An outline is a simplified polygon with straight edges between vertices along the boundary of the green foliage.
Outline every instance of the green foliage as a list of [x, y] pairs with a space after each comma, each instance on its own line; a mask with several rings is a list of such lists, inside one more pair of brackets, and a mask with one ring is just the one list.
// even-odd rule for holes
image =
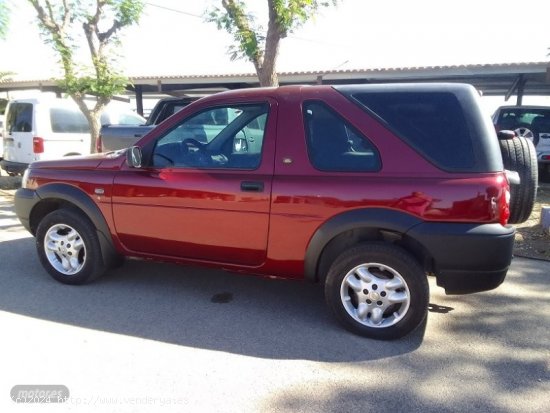
[[0, 39], [5, 39], [7, 33], [9, 22], [9, 14], [10, 10], [7, 4], [7, 0], [0, 0]]
[[233, 36], [235, 44], [229, 48], [231, 59], [246, 58], [254, 64], [260, 78], [260, 83], [265, 83], [268, 76], [264, 78], [264, 67], [268, 67], [270, 71], [274, 71], [279, 41], [287, 36], [315, 15], [319, 8], [336, 4], [338, 0], [267, 0], [269, 15], [269, 19], [267, 32], [256, 21], [255, 16], [247, 12], [245, 1], [241, 0], [221, 0], [221, 7], [215, 7], [206, 12], [206, 21], [215, 23], [220, 30], [225, 30]]
[[[59, 84], [77, 103], [89, 121], [92, 132], [91, 150], [95, 150], [95, 141], [99, 133], [99, 118], [102, 108], [110, 101], [113, 96], [124, 91], [129, 80], [115, 69], [113, 47], [119, 45], [117, 34], [123, 28], [137, 23], [145, 5], [141, 0], [27, 0], [36, 10], [39, 24], [44, 38], [58, 54], [60, 64], [64, 72], [64, 78]], [[83, 41], [88, 46], [91, 64], [85, 66], [75, 62], [75, 51], [82, 46]], [[86, 95], [93, 95], [97, 97], [95, 106], [90, 110], [83, 101]]]
[[[117, 35], [120, 29], [138, 22], [145, 4], [140, 0], [97, 0], [89, 1], [75, 0], [71, 1], [53, 0], [28, 0], [38, 13], [39, 24], [46, 42], [50, 43], [59, 56], [61, 65], [64, 71], [64, 79], [60, 82], [60, 86], [71, 95], [83, 96], [87, 94], [95, 95], [107, 100], [116, 94], [125, 90], [128, 80], [114, 69], [114, 62], [111, 46], [117, 45]], [[83, 66], [78, 64], [74, 57], [76, 48], [80, 46], [78, 42], [87, 41], [90, 53], [91, 65]], [[85, 41], [79, 30], [84, 27]], [[100, 32], [99, 25], [109, 28]]]
[[223, 8], [215, 7], [207, 12], [206, 20], [215, 23], [220, 30], [223, 29], [232, 34], [237, 45], [236, 47], [230, 47], [229, 51], [232, 60], [245, 57], [252, 61], [261, 57], [261, 50], [265, 41], [265, 35], [262, 34], [263, 28], [256, 23], [255, 16], [246, 12], [246, 7], [243, 1], [237, 0], [233, 1], [223, 1]]
[[303, 24], [313, 16], [314, 16], [320, 7], [326, 7], [332, 4], [336, 4], [337, 0], [328, 1], [310, 0], [272, 0], [273, 6], [276, 12], [277, 22], [282, 32], [282, 37], [285, 37]]
[[144, 8], [144, 4], [142, 1], [128, 0], [113, 0], [108, 3], [113, 7], [116, 12], [116, 19], [120, 22], [121, 26], [127, 26], [132, 25], [138, 23]]
[[59, 82], [59, 86], [64, 90], [71, 95], [83, 96], [88, 94], [105, 98], [109, 98], [117, 94], [124, 92], [129, 81], [126, 77], [111, 71], [108, 64], [98, 62], [95, 66], [95, 70], [99, 72], [96, 76], [86, 75], [82, 75], [78, 76], [74, 75], [66, 76], [63, 80]]

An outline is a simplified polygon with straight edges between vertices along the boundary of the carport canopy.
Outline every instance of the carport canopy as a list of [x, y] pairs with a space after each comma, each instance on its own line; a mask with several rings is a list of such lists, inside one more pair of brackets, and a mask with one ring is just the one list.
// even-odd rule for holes
[[[323, 71], [282, 72], [278, 74], [280, 85], [311, 84], [353, 84], [415, 82], [457, 82], [473, 84], [484, 96], [503, 96], [507, 99], [516, 94], [516, 104], [521, 106], [523, 96], [550, 96], [550, 62], [532, 62], [527, 63], [483, 64], [444, 66], [392, 68], [354, 69]], [[135, 95], [138, 114], [143, 114], [143, 95], [165, 95], [182, 96], [190, 94], [208, 94], [223, 90], [255, 87], [259, 86], [258, 77], [252, 73], [247, 74], [136, 76], [131, 78], [127, 87], [128, 95]], [[55, 79], [45, 80], [0, 80], [0, 92], [30, 89], [39, 89], [43, 91], [52, 91], [59, 94], [63, 93]]]

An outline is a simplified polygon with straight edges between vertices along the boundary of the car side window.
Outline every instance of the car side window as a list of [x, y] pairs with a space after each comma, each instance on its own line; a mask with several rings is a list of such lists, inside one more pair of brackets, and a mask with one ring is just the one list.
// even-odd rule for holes
[[51, 130], [55, 133], [90, 133], [90, 128], [87, 119], [78, 108], [70, 109], [72, 108], [50, 108], [50, 116]]
[[30, 103], [15, 103], [10, 106], [8, 115], [7, 124], [7, 129], [9, 133], [16, 132], [29, 132], [32, 130], [33, 116], [33, 105]]
[[303, 109], [309, 159], [316, 169], [324, 171], [357, 172], [369, 172], [381, 170], [381, 163], [379, 153], [372, 143], [356, 129], [338, 115], [324, 103], [315, 101], [305, 102]]
[[261, 103], [218, 107], [207, 109], [184, 120], [178, 125], [158, 139], [153, 152], [152, 161], [154, 167], [203, 168], [256, 169], [260, 165], [266, 122], [268, 113], [269, 104]]

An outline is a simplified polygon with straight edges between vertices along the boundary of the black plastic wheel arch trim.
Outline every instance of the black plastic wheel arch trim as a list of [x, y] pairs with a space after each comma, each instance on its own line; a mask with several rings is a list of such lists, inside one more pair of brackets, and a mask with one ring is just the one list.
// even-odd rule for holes
[[41, 201], [49, 199], [55, 199], [64, 201], [73, 205], [84, 212], [96, 229], [101, 247], [101, 251], [104, 263], [108, 265], [113, 262], [117, 254], [116, 250], [113, 243], [108, 225], [99, 208], [89, 196], [79, 188], [70, 185], [57, 183], [52, 183], [41, 186], [35, 190], [25, 189], [22, 188], [17, 191], [15, 197], [16, 213], [27, 230], [34, 234], [31, 224], [32, 211], [35, 206]]
[[447, 294], [463, 294], [489, 290], [495, 288], [503, 282], [512, 260], [515, 229], [511, 226], [505, 226], [495, 223], [467, 223], [425, 222], [416, 217], [397, 211], [372, 208], [346, 212], [334, 217], [321, 226], [312, 237], [307, 250], [304, 265], [305, 277], [308, 281], [319, 282], [318, 266], [325, 247], [337, 236], [347, 231], [355, 229], [369, 229], [384, 230], [399, 233], [421, 245], [434, 261], [437, 284], [445, 289]]
[[305, 255], [304, 266], [304, 273], [307, 280], [315, 282], [319, 281], [317, 270], [318, 263], [324, 249], [332, 239], [338, 235], [348, 231], [360, 228], [365, 229], [371, 228], [379, 230], [383, 230], [405, 234], [413, 227], [424, 222], [418, 218], [408, 214], [388, 209], [374, 208], [355, 210], [342, 213], [333, 217], [326, 222], [316, 231], [309, 244]]

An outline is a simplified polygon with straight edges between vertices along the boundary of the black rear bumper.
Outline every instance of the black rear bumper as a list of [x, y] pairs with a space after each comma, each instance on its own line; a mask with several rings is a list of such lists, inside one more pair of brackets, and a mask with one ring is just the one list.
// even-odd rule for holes
[[4, 159], [3, 158], [0, 162], [0, 167], [10, 174], [23, 174], [26, 169], [28, 168], [29, 164], [16, 162], [8, 161]]
[[412, 228], [406, 234], [421, 243], [432, 258], [438, 285], [444, 288], [447, 294], [465, 294], [493, 289], [500, 285], [504, 280], [512, 259], [515, 229], [511, 226], [503, 226], [499, 224], [480, 224], [432, 223], [422, 223]]

